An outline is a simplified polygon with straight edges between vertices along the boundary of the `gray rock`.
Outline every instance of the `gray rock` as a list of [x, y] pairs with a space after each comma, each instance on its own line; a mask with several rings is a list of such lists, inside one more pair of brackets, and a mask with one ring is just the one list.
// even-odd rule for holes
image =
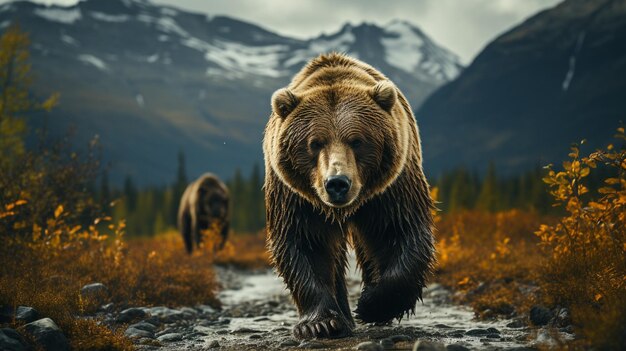
[[469, 351], [470, 349], [460, 344], [451, 344], [446, 346], [446, 350], [449, 351]]
[[240, 327], [242, 328], [237, 328], [230, 333], [237, 334], [255, 333], [259, 333], [262, 331], [254, 329], [245, 327]]
[[385, 339], [381, 339], [380, 342], [381, 347], [385, 350], [392, 349], [396, 346], [395, 345], [394, 341], [390, 338], [383, 338]]
[[39, 319], [39, 315], [38, 311], [31, 307], [23, 306], [18, 306], [16, 312], [15, 319], [22, 322], [29, 323]]
[[484, 336], [490, 333], [487, 330], [483, 329], [472, 329], [468, 331], [465, 334], [469, 336]]
[[171, 342], [180, 341], [183, 339], [183, 335], [179, 333], [168, 333], [170, 334], [165, 334], [158, 337], [157, 340], [161, 342]]
[[298, 346], [299, 344], [296, 340], [292, 339], [287, 339], [283, 341], [278, 345], [281, 347], [287, 347]]
[[133, 308], [129, 308], [124, 310], [117, 316], [116, 321], [116, 322], [121, 323], [127, 323], [141, 319], [142, 319], [148, 316], [148, 314], [143, 309], [134, 307]]
[[253, 334], [249, 336], [249, 339], [261, 339], [262, 336], [259, 334]]
[[150, 333], [154, 333], [156, 331], [157, 327], [157, 326], [154, 325], [145, 321], [137, 323], [136, 323], [129, 326], [129, 328], [133, 328], [150, 332]]
[[198, 310], [202, 313], [208, 314], [212, 314], [217, 312], [217, 310], [212, 307], [208, 305], [199, 305], [195, 308]]
[[13, 351], [27, 351], [27, 345], [21, 336], [15, 330], [8, 328], [0, 329], [0, 350]]
[[114, 308], [114, 303], [107, 303], [109, 304], [102, 305], [100, 308], [101, 311], [108, 312], [112, 312]]
[[529, 318], [532, 323], [537, 326], [541, 326], [545, 325], [549, 323], [553, 316], [552, 312], [548, 308], [538, 305], [536, 305], [531, 308], [529, 315]]
[[14, 307], [1, 305], [0, 308], [0, 323], [9, 323], [13, 321], [14, 313], [14, 309], [12, 308]]
[[486, 331], [491, 334], [500, 334], [500, 331], [498, 329], [491, 327], [489, 328], [487, 328]]
[[155, 334], [158, 338], [159, 337], [163, 335], [177, 332], [178, 331], [174, 328], [165, 328], [165, 329]]
[[61, 351], [70, 350], [70, 346], [65, 336], [57, 325], [49, 318], [45, 318], [29, 323], [24, 326], [25, 330], [31, 335], [35, 341], [42, 349], [47, 350]]
[[95, 303], [93, 304], [101, 305], [105, 303], [109, 296], [109, 292], [107, 287], [101, 283], [93, 283], [84, 286], [81, 288], [80, 293], [82, 298], [90, 303]]
[[375, 342], [367, 341], [369, 342], [362, 342], [357, 345], [354, 349], [356, 350], [371, 351], [383, 351], [384, 349], [381, 345]]
[[419, 340], [414, 344], [413, 351], [446, 351], [445, 347], [442, 343], [433, 341], [425, 340]]
[[173, 309], [166, 307], [161, 306], [157, 307], [153, 307], [148, 309], [148, 310], [151, 315], [159, 317], [160, 320], [167, 323], [171, 323], [185, 318], [185, 313], [180, 310]]
[[308, 349], [318, 349], [325, 348], [325, 345], [319, 342], [315, 341], [302, 341], [298, 346], [299, 348]]
[[219, 342], [216, 340], [211, 341], [208, 345], [208, 348], [219, 348], [220, 346]]
[[394, 335], [389, 337], [394, 343], [406, 341], [410, 341], [412, 339], [407, 335]]
[[152, 339], [154, 336], [152, 332], [140, 329], [133, 327], [128, 327], [125, 332], [125, 336], [126, 336], [133, 339], [136, 338], [148, 338]]
[[525, 325], [524, 321], [520, 319], [517, 319], [507, 324], [506, 327], [511, 328], [521, 328], [525, 326]]

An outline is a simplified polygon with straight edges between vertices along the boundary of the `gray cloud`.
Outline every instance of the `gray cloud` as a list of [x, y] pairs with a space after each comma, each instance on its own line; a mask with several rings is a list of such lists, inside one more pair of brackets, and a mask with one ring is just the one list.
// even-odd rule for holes
[[[438, 43], [458, 54], [465, 63], [469, 62], [490, 40], [540, 10], [554, 6], [563, 0], [382, 0], [314, 0], [300, 1], [278, 0], [152, 0], [155, 2], [214, 15], [225, 15], [252, 22], [282, 35], [309, 38], [324, 32], [329, 33], [336, 31], [346, 22], [357, 24], [365, 21], [383, 25], [394, 19], [405, 19], [419, 26]], [[39, 2], [69, 4], [76, 3], [76, 0], [38, 0]]]

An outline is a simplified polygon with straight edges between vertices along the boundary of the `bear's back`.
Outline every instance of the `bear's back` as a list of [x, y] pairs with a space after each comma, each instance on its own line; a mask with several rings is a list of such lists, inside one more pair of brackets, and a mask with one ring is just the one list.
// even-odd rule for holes
[[309, 62], [299, 73], [295, 75], [289, 87], [292, 91], [301, 93], [310, 89], [328, 86], [346, 85], [351, 86], [363, 86], [370, 87], [382, 80], [387, 80], [386, 76], [371, 66], [363, 62], [339, 53], [330, 53], [321, 55]]

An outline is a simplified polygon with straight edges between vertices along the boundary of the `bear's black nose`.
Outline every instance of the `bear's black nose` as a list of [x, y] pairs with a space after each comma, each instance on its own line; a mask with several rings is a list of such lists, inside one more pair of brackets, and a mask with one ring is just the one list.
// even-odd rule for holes
[[345, 197], [351, 186], [351, 181], [347, 176], [343, 175], [336, 176], [331, 176], [326, 180], [325, 184], [325, 188], [330, 198], [333, 203], [342, 203], [346, 201]]

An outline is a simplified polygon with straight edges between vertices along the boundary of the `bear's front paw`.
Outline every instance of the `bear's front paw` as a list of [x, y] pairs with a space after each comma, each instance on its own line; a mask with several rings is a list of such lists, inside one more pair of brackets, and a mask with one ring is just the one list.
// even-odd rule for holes
[[339, 313], [330, 309], [328, 312], [324, 313], [305, 316], [294, 326], [293, 331], [294, 336], [299, 339], [322, 338], [341, 338], [351, 335], [352, 329], [347, 320]]
[[364, 289], [359, 300], [355, 311], [357, 319], [365, 323], [386, 323], [391, 321], [395, 318], [401, 319], [407, 313], [411, 312], [414, 308], [417, 299], [406, 295], [410, 294], [394, 293], [393, 289], [386, 289], [379, 286]]

